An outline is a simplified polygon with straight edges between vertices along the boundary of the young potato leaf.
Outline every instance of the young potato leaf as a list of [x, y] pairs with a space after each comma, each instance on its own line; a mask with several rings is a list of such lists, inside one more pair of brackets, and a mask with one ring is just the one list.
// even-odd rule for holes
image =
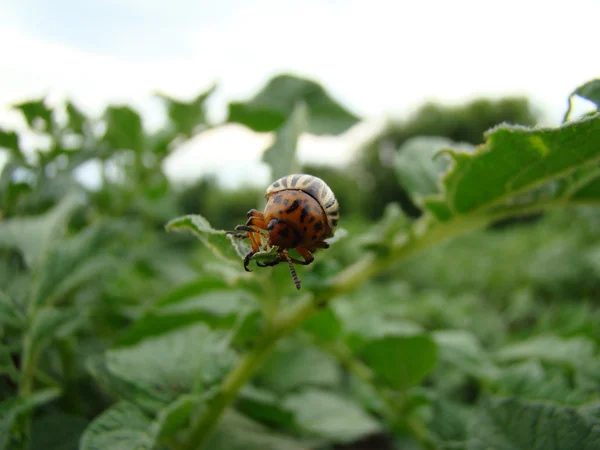
[[15, 248], [21, 251], [28, 266], [32, 267], [40, 262], [40, 258], [48, 252], [56, 240], [64, 236], [67, 223], [74, 211], [82, 204], [83, 200], [80, 196], [74, 194], [66, 197], [58, 204], [47, 212], [36, 216], [14, 217], [0, 223], [0, 248]]
[[158, 412], [156, 419], [153, 423], [151, 429], [151, 434], [158, 439], [169, 437], [176, 433], [180, 429], [186, 427], [192, 414], [196, 408], [203, 404], [205, 397], [198, 395], [185, 394], [176, 399], [176, 400]]
[[134, 404], [122, 401], [114, 405], [92, 421], [83, 434], [81, 439], [80, 450], [156, 450], [155, 439], [150, 430], [152, 423], [151, 419]]
[[595, 104], [597, 109], [600, 110], [600, 79], [595, 79], [585, 83], [574, 90], [572, 94], [569, 97], [569, 103], [568, 108], [565, 114], [563, 121], [567, 121], [570, 115], [572, 109], [572, 105], [573, 97], [576, 96], [583, 98]]
[[26, 161], [25, 155], [21, 151], [19, 139], [20, 141], [19, 135], [13, 131], [7, 131], [1, 128], [0, 129], [0, 149], [7, 149], [13, 158], [21, 163], [25, 163]]
[[0, 344], [0, 375], [6, 374], [13, 382], [18, 383], [20, 377], [20, 373], [16, 368], [13, 361], [12, 357], [12, 353], [8, 347], [4, 344]]
[[201, 323], [145, 340], [133, 346], [109, 350], [106, 354], [106, 366], [112, 374], [167, 402], [173, 401], [177, 396], [197, 389], [202, 391], [205, 386], [213, 384], [221, 378], [234, 362], [236, 358], [235, 353], [227, 347], [226, 333], [214, 331]]
[[395, 167], [398, 179], [403, 188], [408, 192], [416, 203], [421, 203], [423, 197], [440, 193], [441, 187], [439, 180], [450, 165], [450, 156], [439, 151], [448, 148], [459, 148], [466, 153], [474, 153], [474, 147], [469, 144], [458, 144], [447, 138], [422, 136], [409, 139], [402, 145], [396, 154]]
[[39, 309], [34, 316], [30, 326], [28, 339], [26, 342], [27, 348], [27, 352], [31, 354], [38, 354], [55, 339], [64, 338], [72, 334], [87, 321], [87, 317], [79, 312], [74, 308], [67, 308], [45, 307]]
[[437, 346], [434, 340], [426, 335], [418, 335], [414, 336], [392, 336], [374, 340], [366, 344], [361, 350], [361, 355], [364, 360], [375, 372], [379, 376], [393, 388], [399, 390], [405, 390], [423, 380], [434, 368], [437, 360]]
[[113, 270], [118, 262], [103, 252], [103, 246], [107, 244], [114, 233], [110, 232], [108, 228], [91, 225], [76, 235], [63, 240], [59, 245], [55, 246], [48, 251], [47, 263], [40, 268], [37, 275], [38, 279], [33, 296], [33, 301], [36, 305], [41, 304], [52, 304], [83, 284]]
[[308, 110], [308, 125], [307, 132], [317, 135], [335, 135], [343, 133], [359, 122], [359, 118], [333, 100], [321, 85], [309, 80], [290, 75], [284, 74], [272, 78], [262, 90], [253, 98], [245, 102], [234, 102], [229, 104], [229, 113], [228, 122], [240, 123], [256, 131], [263, 132], [276, 130], [281, 127], [292, 114], [295, 108], [300, 102], [305, 103]]
[[195, 235], [216, 257], [223, 261], [230, 263], [240, 264], [241, 255], [239, 255], [234, 247], [226, 237], [227, 231], [213, 229], [205, 218], [199, 215], [186, 215], [169, 221], [166, 226], [166, 231], [188, 231]]
[[159, 93], [157, 95], [166, 105], [169, 118], [178, 133], [190, 138], [197, 132], [206, 128], [206, 101], [214, 92], [217, 86], [213, 85], [193, 99], [187, 102], [175, 99], [165, 94]]
[[287, 397], [283, 402], [284, 406], [294, 414], [296, 423], [301, 429], [310, 434], [337, 443], [352, 442], [381, 431], [381, 425], [354, 402], [340, 395], [333, 392], [308, 388]]
[[298, 103], [294, 108], [291, 115], [281, 127], [276, 131], [275, 141], [272, 146], [265, 151], [262, 157], [262, 161], [268, 164], [271, 168], [271, 178], [275, 180], [286, 175], [299, 172], [299, 165], [296, 156], [297, 147], [300, 137], [306, 128], [308, 114], [306, 105], [303, 103]]
[[489, 398], [480, 407], [478, 413], [473, 415], [473, 419], [468, 426], [468, 433], [467, 450], [486, 450], [490, 449], [503, 450], [561, 450], [565, 449], [594, 450], [600, 448], [600, 428], [592, 424], [580, 413], [574, 408], [560, 406], [547, 403], [530, 402], [515, 398]]
[[319, 340], [325, 342], [335, 341], [342, 333], [342, 325], [335, 312], [329, 307], [324, 309], [304, 322], [303, 327], [304, 330], [311, 334]]
[[564, 366], [575, 369], [590, 365], [600, 366], [600, 362], [596, 356], [596, 344], [591, 340], [584, 337], [575, 337], [567, 339], [552, 335], [542, 335], [508, 345], [498, 351], [497, 356], [500, 360], [509, 361], [528, 359], [535, 359]]
[[25, 314], [20, 310], [19, 304], [6, 294], [0, 290], [0, 327], [22, 328], [26, 322]]
[[335, 387], [340, 381], [341, 372], [335, 359], [329, 355], [316, 348], [298, 344], [290, 341], [282, 343], [277, 350], [270, 355], [257, 375], [257, 379], [260, 380], [261, 385], [266, 386], [276, 392], [287, 392], [308, 385], [328, 387]]
[[122, 379], [110, 372], [107, 367], [105, 357], [98, 355], [88, 359], [85, 364], [87, 370], [93, 377], [101, 387], [111, 395], [116, 395], [121, 399], [138, 405], [145, 410], [153, 412], [159, 411], [168, 406], [169, 402], [161, 392], [154, 391], [150, 392], [146, 389], [126, 380]]
[[486, 136], [486, 143], [478, 147], [475, 153], [471, 154], [454, 151], [447, 152], [453, 158], [453, 165], [442, 180], [444, 191], [441, 195], [426, 198], [424, 204], [438, 220], [445, 222], [457, 216], [487, 211], [505, 204], [512, 199], [550, 182], [569, 175], [577, 169], [591, 166], [600, 161], [600, 115], [596, 114], [562, 126], [558, 128], [530, 128], [515, 126], [501, 125], [489, 131]]
[[219, 427], [211, 437], [206, 446], [207, 450], [305, 450], [315, 447], [308, 443], [277, 433], [262, 425], [248, 418], [234, 410], [230, 410], [224, 416]]
[[60, 395], [60, 390], [56, 389], [40, 390], [26, 397], [11, 397], [4, 400], [0, 403], [0, 449], [6, 449], [11, 438], [12, 429], [16, 421], [20, 416], [54, 400]]
[[269, 390], [257, 387], [250, 384], [243, 387], [236, 405], [239, 411], [260, 422], [274, 427], [291, 429], [294, 423], [293, 413], [282, 404], [282, 397]]
[[51, 131], [54, 123], [53, 118], [53, 111], [45, 104], [46, 98], [28, 101], [16, 104], [12, 107], [20, 111], [31, 129], [42, 132], [47, 132]]
[[127, 106], [109, 106], [105, 111], [104, 116], [106, 123], [106, 130], [103, 139], [112, 149], [119, 150], [126, 149], [138, 152], [144, 151], [145, 143], [145, 137], [141, 118], [138, 112]]
[[30, 449], [56, 450], [79, 450], [79, 440], [88, 423], [86, 419], [82, 417], [69, 415], [61, 413], [56, 413], [41, 417], [33, 422], [32, 429], [32, 437]]
[[492, 380], [499, 376], [500, 372], [498, 367], [494, 364], [477, 339], [471, 332], [464, 330], [441, 330], [433, 332], [432, 336], [438, 347], [439, 360], [479, 379]]

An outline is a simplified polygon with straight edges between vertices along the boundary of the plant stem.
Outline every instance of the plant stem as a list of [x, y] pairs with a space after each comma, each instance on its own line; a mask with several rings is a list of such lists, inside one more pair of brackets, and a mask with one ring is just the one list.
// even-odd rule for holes
[[282, 314], [275, 319], [272, 327], [257, 344], [255, 348], [244, 354], [238, 364], [228, 375], [223, 382], [219, 394], [210, 404], [208, 409], [193, 426], [190, 434], [183, 446], [182, 450], [194, 450], [202, 447], [207, 441], [216, 427], [227, 408], [235, 399], [239, 391], [248, 380], [256, 371], [280, 339], [293, 330], [316, 310], [314, 305], [310, 298], [300, 303], [287, 314]]

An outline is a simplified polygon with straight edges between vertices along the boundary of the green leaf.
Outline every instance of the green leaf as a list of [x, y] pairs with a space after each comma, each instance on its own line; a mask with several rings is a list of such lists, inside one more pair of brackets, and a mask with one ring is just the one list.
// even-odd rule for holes
[[241, 266], [240, 262], [242, 258], [236, 251], [230, 240], [226, 236], [227, 231], [213, 229], [205, 218], [199, 215], [187, 215], [170, 220], [166, 226], [166, 231], [188, 231], [192, 233], [218, 258], [223, 261]]
[[78, 287], [91, 280], [99, 278], [104, 274], [113, 271], [118, 262], [113, 258], [108, 256], [102, 247], [109, 244], [110, 240], [114, 235], [107, 227], [91, 225], [76, 235], [64, 240], [60, 244], [53, 247], [48, 253], [47, 262], [38, 271], [38, 280], [33, 297], [34, 304], [51, 304], [63, 298]]
[[137, 404], [145, 410], [154, 412], [159, 411], [168, 406], [168, 401], [162, 393], [154, 391], [150, 392], [132, 382], [124, 380], [115, 375], [107, 368], [104, 356], [97, 355], [87, 359], [85, 365], [87, 370], [102, 388], [111, 395], [116, 396], [123, 400]]
[[423, 197], [440, 193], [441, 189], [439, 180], [449, 166], [451, 161], [448, 155], [439, 152], [443, 149], [458, 146], [464, 153], [474, 153], [474, 147], [469, 144], [457, 144], [448, 138], [423, 136], [409, 139], [402, 145], [396, 154], [395, 164], [396, 174], [400, 183], [416, 203], [420, 203]]
[[305, 104], [308, 110], [308, 132], [317, 135], [341, 134], [356, 124], [359, 120], [356, 116], [335, 102], [320, 85], [312, 81], [290, 75], [283, 74], [272, 78], [258, 94], [247, 102], [238, 102], [230, 103], [228, 122], [240, 123], [256, 131], [262, 132], [275, 130], [281, 127], [292, 114], [297, 105], [301, 102]]
[[275, 141], [272, 146], [265, 151], [262, 157], [262, 161], [268, 164], [271, 168], [271, 178], [275, 180], [286, 175], [299, 172], [299, 165], [296, 156], [297, 146], [302, 133], [306, 130], [308, 113], [305, 103], [299, 103], [294, 108], [290, 116], [287, 120], [276, 132]]
[[20, 148], [19, 136], [15, 132], [11, 131], [7, 131], [1, 128], [0, 129], [0, 149], [3, 148], [9, 150], [11, 156], [17, 160], [22, 163], [26, 162], [25, 156], [22, 152]]
[[275, 428], [281, 429], [282, 428], [291, 429], [294, 422], [293, 413], [286, 408], [282, 403], [282, 398], [271, 391], [251, 385], [246, 385], [241, 391], [237, 403], [237, 409], [241, 412], [256, 420]]
[[21, 103], [14, 105], [13, 108], [20, 110], [29, 126], [33, 130], [44, 132], [51, 132], [53, 125], [53, 112], [45, 103], [45, 99], [40, 99]]
[[81, 435], [88, 424], [88, 421], [82, 417], [69, 415], [61, 413], [56, 413], [41, 417], [33, 422], [32, 429], [32, 438], [30, 448], [33, 449], [56, 450], [79, 450], [79, 441]]
[[158, 413], [156, 419], [152, 424], [151, 433], [157, 439], [161, 439], [172, 436], [179, 430], [187, 427], [191, 415], [195, 409], [204, 403], [204, 397], [200, 395], [186, 395], [181, 396]]
[[[508, 201], [561, 177], [567, 176], [577, 169], [592, 165], [600, 160], [600, 114], [552, 129], [540, 128], [531, 128], [503, 125], [497, 127], [487, 133], [486, 143], [478, 147], [474, 155], [455, 151], [448, 151], [453, 160], [453, 166], [446, 174], [442, 181], [444, 189], [443, 195], [430, 197], [425, 200], [425, 206], [441, 221], [448, 221], [456, 216], [488, 211], [493, 207], [505, 205]], [[550, 190], [544, 195], [552, 195]]]
[[118, 346], [129, 346], [137, 343], [147, 337], [160, 335], [195, 322], [202, 321], [217, 327], [230, 327], [235, 323], [237, 315], [244, 313], [248, 310], [258, 308], [258, 304], [255, 298], [245, 291], [239, 290], [225, 290], [226, 284], [221, 280], [207, 278], [186, 284], [168, 293], [156, 301], [154, 305], [150, 306], [118, 340]]
[[543, 361], [566, 366], [575, 369], [592, 364], [599, 365], [596, 356], [596, 344], [591, 340], [584, 337], [576, 337], [568, 339], [564, 339], [553, 335], [542, 335], [506, 346], [498, 351], [497, 357], [505, 361], [510, 361], [528, 359], [537, 359]]
[[137, 386], [153, 396], [166, 402], [173, 401], [180, 394], [188, 393], [194, 389], [202, 390], [203, 386], [210, 385], [219, 380], [235, 360], [235, 354], [226, 345], [226, 334], [213, 331], [203, 324], [197, 324], [156, 337], [147, 339], [134, 346], [109, 350], [106, 354], [106, 364], [109, 371], [119, 378]]
[[36, 408], [55, 400], [60, 394], [60, 390], [56, 389], [40, 390], [26, 397], [13, 397], [3, 400], [0, 404], [0, 438], [0, 448], [5, 449], [10, 441], [13, 428], [18, 418]]
[[82, 135], [85, 134], [85, 127], [88, 120], [81, 110], [76, 107], [70, 100], [66, 104], [66, 110], [68, 118], [68, 126], [74, 133]]
[[595, 79], [585, 83], [574, 90], [572, 94], [569, 97], [569, 103], [567, 112], [565, 114], [563, 121], [564, 122], [568, 120], [572, 107], [572, 101], [574, 96], [578, 96], [587, 100], [595, 104], [597, 109], [600, 110], [600, 79]]
[[120, 402], [108, 409], [90, 423], [81, 437], [80, 450], [155, 450], [155, 439], [149, 431], [152, 423], [150, 418], [134, 404], [126, 402]]
[[18, 383], [20, 375], [14, 364], [12, 357], [12, 353], [8, 347], [3, 344], [0, 344], [0, 375], [5, 374], [10, 378], [13, 382]]
[[144, 137], [144, 132], [141, 118], [136, 111], [126, 106], [109, 106], [104, 113], [104, 117], [106, 121], [106, 131], [103, 138], [106, 143], [113, 149], [127, 149], [142, 152], [145, 146]]
[[21, 251], [28, 266], [33, 267], [40, 262], [40, 258], [49, 251], [53, 244], [64, 235], [67, 223], [73, 213], [82, 203], [82, 198], [74, 194], [65, 198], [57, 205], [46, 213], [37, 216], [21, 217], [16, 217], [0, 222], [0, 247], [7, 248], [16, 248]]
[[375, 340], [370, 342], [361, 350], [361, 354], [366, 363], [384, 380], [395, 389], [404, 390], [422, 381], [435, 367], [437, 356], [437, 347], [435, 341], [425, 334], [418, 336], [393, 336]]
[[379, 221], [369, 228], [367, 232], [357, 238], [357, 242], [364, 248], [368, 250], [375, 251], [382, 256], [387, 254], [392, 246], [402, 243], [403, 240], [407, 240], [408, 236], [403, 232], [408, 228], [409, 223], [400, 206], [395, 203], [390, 203], [385, 208], [383, 215]]
[[298, 426], [307, 433], [336, 442], [351, 442], [379, 432], [381, 428], [379, 423], [356, 404], [348, 399], [332, 392], [314, 389], [305, 389], [299, 393], [288, 396], [283, 402], [284, 406], [295, 414], [295, 420]]
[[592, 450], [600, 448], [600, 429], [587, 421], [576, 409], [544, 403], [529, 402], [514, 398], [501, 399], [495, 398], [489, 398], [479, 409], [473, 420], [468, 427], [468, 450], [486, 450], [490, 449], [503, 450], [561, 450], [565, 449]]
[[432, 336], [438, 347], [439, 360], [450, 366], [458, 369], [469, 375], [482, 379], [492, 380], [499, 376], [500, 372], [498, 367], [493, 363], [490, 357], [481, 346], [478, 340], [471, 332], [464, 330], [441, 330], [433, 333]]
[[523, 399], [552, 401], [564, 404], [579, 405], [585, 403], [588, 399], [588, 395], [580, 389], [574, 388], [569, 376], [565, 371], [545, 369], [541, 363], [535, 360], [529, 360], [522, 363], [513, 365], [503, 370], [500, 378], [494, 383], [496, 387], [494, 392], [499, 395], [508, 396], [518, 396]]
[[206, 128], [206, 100], [213, 94], [216, 89], [216, 85], [212, 85], [207, 91], [201, 93], [195, 98], [188, 102], [177, 100], [161, 93], [156, 95], [163, 100], [167, 107], [168, 116], [178, 133], [190, 138], [197, 132]]
[[336, 361], [329, 355], [315, 348], [302, 345], [289, 341], [282, 343], [268, 358], [257, 375], [260, 384], [266, 386], [276, 392], [287, 392], [308, 385], [328, 387], [335, 387], [340, 381], [341, 373]]
[[219, 427], [210, 439], [206, 446], [206, 450], [305, 450], [312, 447], [310, 444], [279, 434], [244, 416], [235, 411], [228, 411], [224, 416]]
[[342, 334], [342, 325], [333, 310], [329, 307], [322, 310], [305, 321], [302, 328], [323, 342], [330, 342], [336, 340]]
[[32, 354], [38, 354], [55, 339], [59, 339], [64, 338], [72, 334], [86, 322], [87, 318], [74, 308], [64, 308], [60, 309], [53, 307], [45, 307], [37, 310], [30, 326], [27, 344], [27, 351]]
[[20, 309], [20, 305], [5, 293], [0, 290], [0, 327], [22, 328], [25, 324], [26, 319], [24, 313]]

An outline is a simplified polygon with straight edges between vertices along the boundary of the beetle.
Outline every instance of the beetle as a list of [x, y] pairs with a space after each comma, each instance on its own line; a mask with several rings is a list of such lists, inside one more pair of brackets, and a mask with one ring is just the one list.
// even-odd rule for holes
[[[273, 266], [282, 261], [287, 261], [296, 288], [300, 290], [300, 283], [293, 264], [307, 265], [315, 261], [312, 253], [319, 249], [329, 249], [326, 239], [333, 237], [339, 221], [339, 204], [331, 188], [320, 178], [307, 174], [293, 174], [282, 177], [275, 181], [267, 188], [265, 196], [267, 202], [263, 212], [253, 209], [247, 212], [247, 220], [245, 224], [236, 226], [235, 230], [246, 232], [235, 236], [249, 239], [252, 249], [244, 258], [244, 269], [250, 271], [248, 265], [253, 255], [262, 250], [277, 247], [277, 258], [272, 262], [262, 264], [257, 262], [260, 267]], [[295, 249], [304, 260], [295, 259], [289, 255], [289, 249]]]

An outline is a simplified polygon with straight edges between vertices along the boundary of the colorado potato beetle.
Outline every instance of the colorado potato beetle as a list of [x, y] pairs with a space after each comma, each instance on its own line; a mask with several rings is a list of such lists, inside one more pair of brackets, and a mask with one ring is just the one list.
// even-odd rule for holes
[[[278, 179], [267, 188], [265, 197], [267, 202], [263, 213], [253, 208], [247, 214], [246, 224], [237, 226], [236, 230], [246, 232], [235, 236], [249, 239], [252, 249], [244, 259], [244, 269], [249, 272], [248, 265], [253, 255], [262, 250], [276, 247], [278, 259], [266, 264], [256, 263], [262, 267], [275, 265], [282, 261], [287, 261], [296, 288], [300, 290], [300, 283], [293, 264], [308, 265], [314, 261], [313, 252], [320, 248], [325, 249], [329, 247], [326, 239], [333, 237], [339, 220], [339, 205], [332, 190], [322, 179], [308, 174], [292, 174]], [[304, 260], [299, 260], [292, 257], [288, 253], [290, 249], [295, 249]]]

